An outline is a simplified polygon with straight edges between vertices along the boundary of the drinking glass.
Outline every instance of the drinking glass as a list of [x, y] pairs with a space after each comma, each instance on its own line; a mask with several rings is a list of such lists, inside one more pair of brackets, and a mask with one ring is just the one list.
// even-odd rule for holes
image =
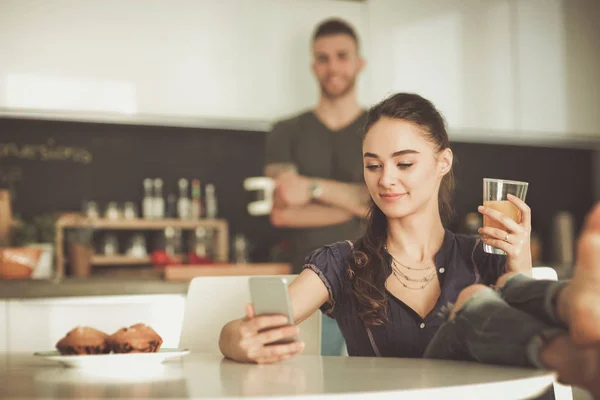
[[[488, 178], [484, 178], [483, 183], [483, 206], [487, 208], [499, 211], [518, 223], [521, 223], [521, 213], [519, 209], [507, 199], [507, 195], [512, 194], [525, 202], [528, 186], [527, 182]], [[483, 223], [484, 227], [492, 227], [505, 230], [505, 227], [495, 220], [484, 215], [484, 219]], [[507, 255], [504, 251], [484, 243], [484, 252], [494, 254]]]

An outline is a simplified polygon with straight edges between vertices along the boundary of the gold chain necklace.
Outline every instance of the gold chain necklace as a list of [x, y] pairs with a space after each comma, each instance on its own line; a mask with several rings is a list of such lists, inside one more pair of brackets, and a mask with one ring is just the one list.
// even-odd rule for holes
[[[427, 285], [433, 281], [436, 274], [435, 271], [429, 275], [425, 277], [417, 279], [411, 278], [401, 272], [396, 265], [395, 261], [392, 261], [392, 271], [395, 277], [405, 288], [413, 290], [420, 290], [424, 289]], [[401, 280], [400, 277], [401, 276], [405, 279], [410, 282], [425, 282], [420, 286], [414, 287], [408, 285]]]
[[392, 259], [394, 263], [398, 264], [403, 267], [410, 270], [419, 271], [424, 271], [432, 269], [436, 268], [435, 267], [435, 265], [422, 268], [418, 268], [410, 267], [406, 265], [403, 264], [396, 259], [394, 257], [389, 251], [386, 244], [385, 246], [384, 244], [384, 248], [388, 254], [389, 254]]

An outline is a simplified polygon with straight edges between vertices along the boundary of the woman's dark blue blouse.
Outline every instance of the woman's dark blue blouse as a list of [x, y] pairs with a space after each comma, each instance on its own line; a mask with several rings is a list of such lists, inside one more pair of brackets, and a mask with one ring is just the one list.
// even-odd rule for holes
[[[320, 277], [329, 292], [330, 300], [321, 307], [321, 311], [336, 320], [345, 339], [349, 356], [421, 357], [436, 331], [444, 321], [442, 308], [456, 301], [459, 293], [463, 288], [475, 283], [493, 285], [505, 271], [506, 256], [486, 254], [479, 238], [452, 233], [446, 230], [442, 246], [434, 257], [441, 290], [440, 295], [434, 307], [424, 319], [413, 310], [386, 290], [387, 299], [389, 307], [387, 322], [383, 325], [367, 328], [358, 316], [356, 299], [348, 289], [347, 268], [352, 257], [353, 243], [348, 241], [328, 245], [314, 251], [307, 257], [304, 267], [312, 270]], [[387, 255], [385, 277], [392, 273], [391, 264], [391, 256]], [[383, 281], [377, 284], [385, 286]]]

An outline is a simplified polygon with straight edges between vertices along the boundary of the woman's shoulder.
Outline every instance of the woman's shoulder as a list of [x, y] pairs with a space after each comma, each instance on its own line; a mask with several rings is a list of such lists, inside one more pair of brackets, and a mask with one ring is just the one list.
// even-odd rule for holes
[[341, 241], [329, 244], [314, 250], [306, 259], [306, 264], [313, 264], [320, 265], [327, 264], [329, 265], [334, 264], [340, 266], [340, 267], [345, 266], [352, 256], [354, 247], [354, 242], [347, 240], [349, 241]]

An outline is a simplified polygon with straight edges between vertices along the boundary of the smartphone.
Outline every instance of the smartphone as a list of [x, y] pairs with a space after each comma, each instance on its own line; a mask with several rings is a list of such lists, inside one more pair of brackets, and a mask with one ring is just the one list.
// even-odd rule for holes
[[[294, 321], [292, 311], [288, 290], [288, 280], [284, 277], [271, 277], [257, 276], [249, 278], [249, 286], [252, 304], [256, 315], [269, 314], [278, 314], [285, 315], [288, 319], [289, 323], [286, 325], [293, 325]], [[272, 343], [273, 344], [289, 343], [298, 340], [297, 337], [293, 337]]]

